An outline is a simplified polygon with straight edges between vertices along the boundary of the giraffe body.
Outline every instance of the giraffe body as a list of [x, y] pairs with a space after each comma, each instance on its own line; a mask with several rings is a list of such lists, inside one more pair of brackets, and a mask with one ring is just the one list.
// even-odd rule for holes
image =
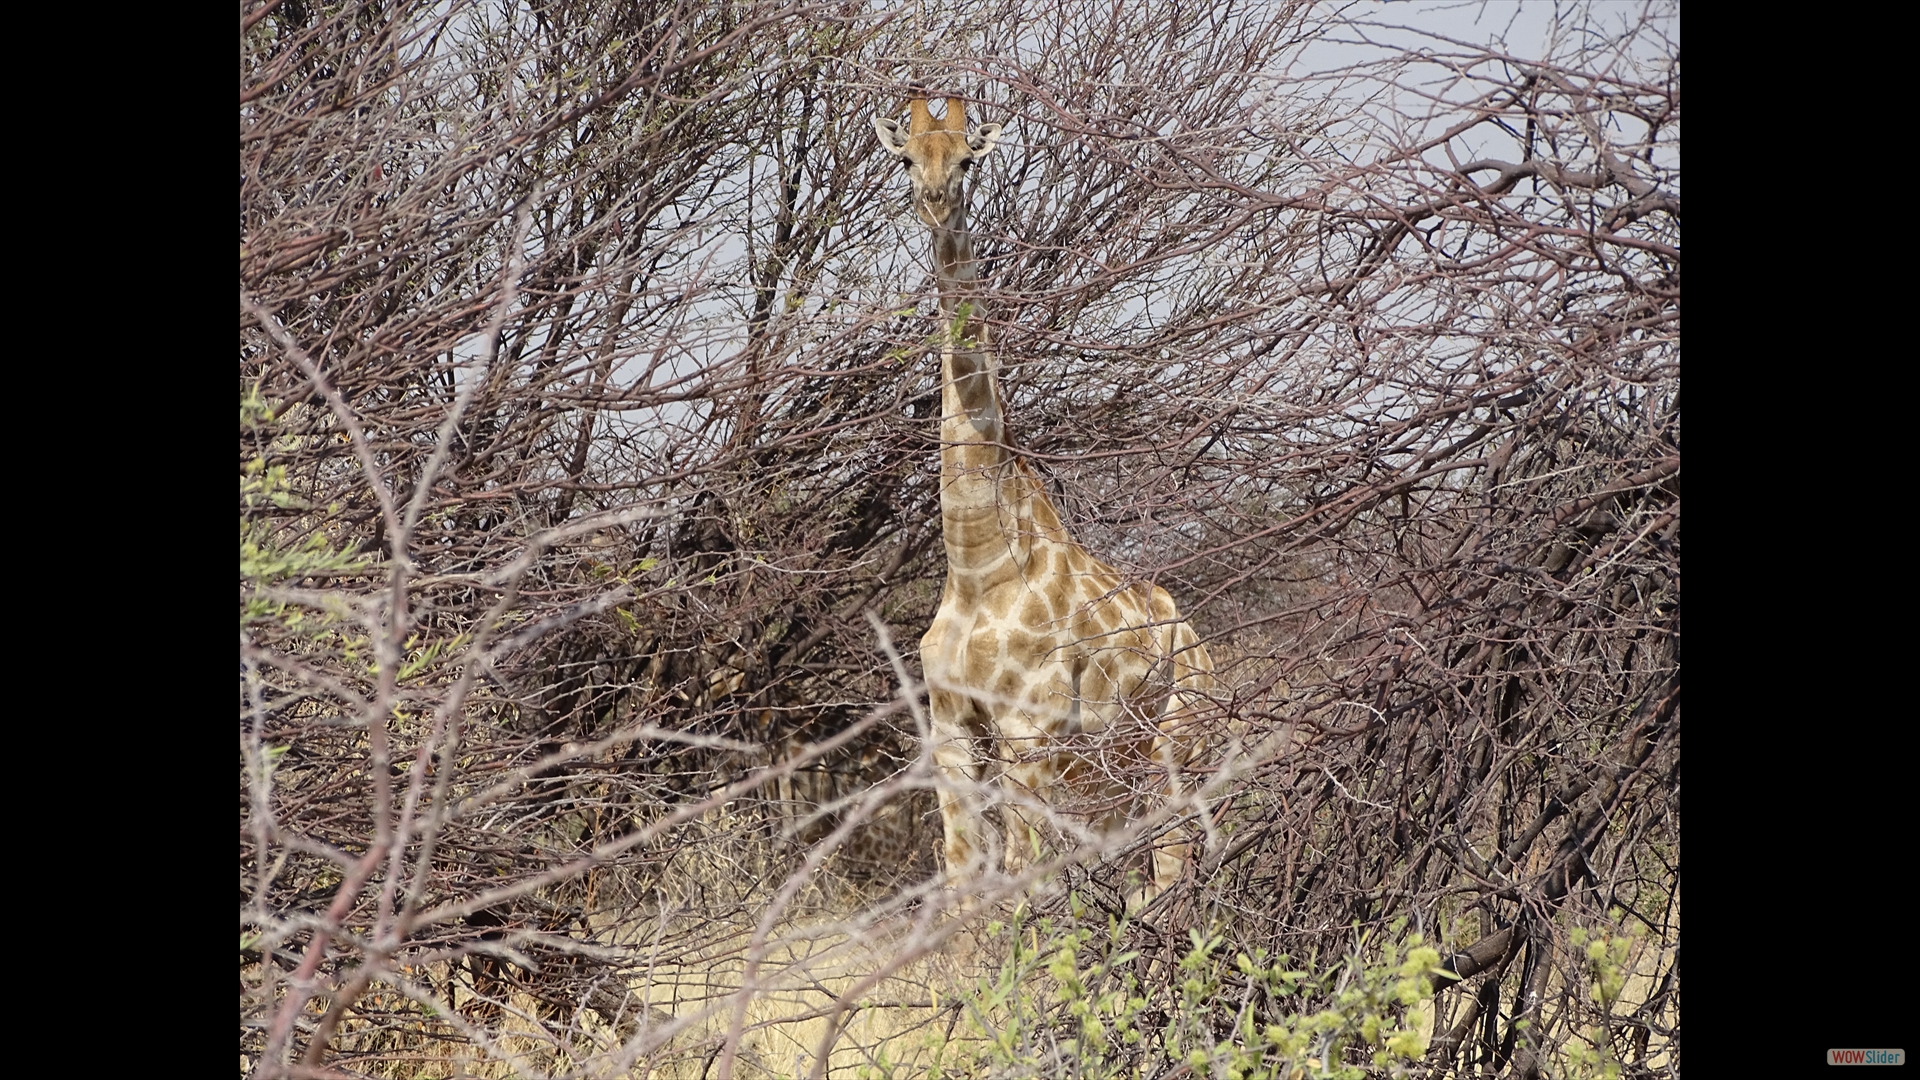
[[[906, 163], [918, 216], [929, 227], [948, 331], [942, 345], [941, 512], [948, 571], [939, 608], [920, 645], [931, 714], [933, 756], [947, 779], [940, 796], [949, 880], [957, 884], [994, 861], [996, 842], [983, 821], [982, 785], [997, 776], [1002, 787], [1006, 869], [1016, 871], [1037, 847], [1037, 824], [1051, 811], [1067, 832], [1108, 833], [1145, 808], [1138, 787], [1148, 776], [1167, 798], [1181, 794], [1180, 771], [1191, 763], [1201, 742], [1192, 722], [1213, 684], [1211, 660], [1165, 590], [1149, 583], [1131, 582], [1072, 540], [1034, 472], [1013, 452], [995, 379], [995, 357], [980, 307], [962, 176], [969, 165], [994, 147], [1001, 126], [985, 125], [969, 137], [960, 100], [949, 98], [946, 118], [934, 120], [924, 99], [915, 99], [910, 129], [880, 116], [873, 121], [884, 145]], [[1151, 891], [1163, 890], [1178, 874], [1190, 845], [1181, 841], [1155, 849]]]

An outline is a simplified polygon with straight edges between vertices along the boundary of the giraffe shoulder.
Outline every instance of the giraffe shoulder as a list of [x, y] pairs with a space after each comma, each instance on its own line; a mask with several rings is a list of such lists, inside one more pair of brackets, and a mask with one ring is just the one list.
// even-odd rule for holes
[[1155, 621], [1177, 620], [1181, 618], [1177, 606], [1169, 592], [1156, 584], [1144, 583], [1147, 590], [1147, 606]]

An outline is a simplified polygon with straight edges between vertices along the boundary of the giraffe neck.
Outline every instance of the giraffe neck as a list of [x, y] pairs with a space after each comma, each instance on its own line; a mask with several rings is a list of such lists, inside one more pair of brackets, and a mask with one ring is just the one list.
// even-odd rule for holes
[[943, 444], [948, 447], [971, 445], [996, 451], [1004, 458], [1007, 442], [1004, 415], [995, 377], [996, 366], [978, 285], [971, 238], [964, 205], [957, 207], [944, 226], [935, 226], [931, 232], [941, 307], [946, 323], [942, 349]]
[[1003, 572], [1009, 562], [1022, 569], [1037, 538], [1066, 540], [1066, 535], [1036, 476], [1013, 454], [996, 379], [997, 366], [980, 298], [971, 237], [962, 203], [943, 226], [932, 227], [933, 252], [946, 326], [942, 349], [941, 496], [943, 536], [949, 562], [949, 590], [972, 595], [980, 577]]

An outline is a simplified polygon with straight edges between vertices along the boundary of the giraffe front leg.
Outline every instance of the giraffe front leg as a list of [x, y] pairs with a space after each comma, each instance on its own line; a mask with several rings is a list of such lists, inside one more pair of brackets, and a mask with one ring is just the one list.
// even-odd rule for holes
[[[1152, 851], [1153, 879], [1151, 890], [1143, 895], [1143, 900], [1151, 899], [1171, 886], [1178, 877], [1190, 857], [1192, 847], [1190, 831], [1183, 825], [1161, 842], [1155, 845]], [[1177, 839], [1177, 843], [1165, 843], [1165, 839]]]
[[1052, 786], [1054, 771], [1045, 763], [1021, 763], [1008, 768], [1003, 786], [1006, 798], [1002, 813], [1005, 824], [1006, 841], [1005, 864], [1008, 875], [1019, 874], [1037, 857], [1041, 848], [1043, 833], [1040, 827], [1044, 795]]
[[980, 764], [976, 756], [972, 731], [965, 720], [971, 704], [962, 697], [946, 691], [932, 690], [929, 699], [932, 736], [932, 756], [944, 779], [937, 792], [943, 827], [946, 882], [949, 887], [958, 887], [977, 879], [992, 863], [990, 844], [984, 843], [985, 831], [979, 805]]

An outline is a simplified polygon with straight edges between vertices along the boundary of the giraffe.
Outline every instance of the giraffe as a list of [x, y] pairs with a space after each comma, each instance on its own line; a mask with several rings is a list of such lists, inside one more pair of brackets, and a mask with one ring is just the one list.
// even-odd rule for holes
[[[946, 332], [942, 338], [941, 518], [948, 569], [938, 610], [920, 645], [929, 698], [932, 757], [946, 779], [940, 794], [948, 884], [957, 885], [993, 862], [996, 838], [984, 825], [979, 795], [986, 765], [977, 747], [987, 742], [1001, 761], [1006, 869], [1016, 873], [1039, 846], [1035, 828], [1049, 797], [1070, 791], [1093, 797], [1099, 832], [1121, 826], [1141, 802], [1117, 774], [1127, 762], [1154, 762], [1169, 800], [1181, 796], [1180, 771], [1197, 757], [1200, 741], [1192, 720], [1213, 686], [1212, 661], [1165, 589], [1132, 581], [1073, 541], [1038, 477], [1014, 449], [996, 382], [996, 357], [982, 310], [967, 216], [965, 172], [996, 145], [1003, 125], [986, 123], [968, 135], [962, 101], [949, 96], [945, 118], [932, 118], [926, 97], [915, 97], [910, 128], [878, 115], [872, 121], [883, 145], [905, 165], [918, 217], [929, 230]], [[1153, 851], [1152, 878], [1133, 899], [1150, 899], [1177, 878], [1191, 844], [1186, 837]]]

